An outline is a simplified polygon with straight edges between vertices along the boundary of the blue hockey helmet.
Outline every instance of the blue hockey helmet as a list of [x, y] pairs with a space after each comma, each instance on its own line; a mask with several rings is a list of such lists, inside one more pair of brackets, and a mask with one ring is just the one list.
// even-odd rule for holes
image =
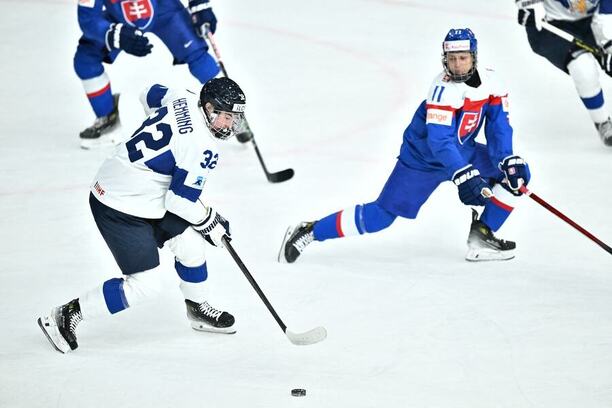
[[[450, 29], [442, 43], [443, 53], [442, 63], [447, 74], [454, 82], [465, 82], [473, 75], [476, 70], [477, 62], [477, 40], [473, 32], [468, 28], [461, 28], [459, 29]], [[453, 53], [456, 52], [470, 52], [473, 60], [472, 68], [466, 73], [462, 74], [456, 74], [451, 71], [448, 66], [448, 62], [447, 58], [449, 53]]]

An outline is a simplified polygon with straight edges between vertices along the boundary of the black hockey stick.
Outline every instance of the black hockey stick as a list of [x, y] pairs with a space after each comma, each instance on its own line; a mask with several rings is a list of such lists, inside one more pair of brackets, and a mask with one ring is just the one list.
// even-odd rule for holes
[[604, 53], [600, 48], [594, 45], [588, 43], [557, 27], [551, 24], [544, 20], [542, 20], [542, 27], [548, 31], [562, 38], [578, 47], [587, 51], [597, 57], [601, 57]]
[[541, 198], [537, 195], [533, 193], [524, 186], [520, 186], [520, 191], [528, 196], [555, 215], [573, 227], [601, 247], [610, 254], [612, 254], [612, 248], [599, 239], [582, 227], [565, 215]]
[[325, 328], [320, 326], [303, 333], [295, 333], [289, 330], [276, 312], [267, 298], [236, 252], [230, 243], [225, 236], [222, 239], [224, 245], [249, 282], [255, 290], [274, 318], [293, 345], [309, 345], [317, 343], [324, 340], [327, 336], [327, 332]]
[[[245, 117], [244, 124], [246, 128], [244, 133], [248, 133], [248, 136], [245, 137], [246, 141], [250, 141], [252, 144], [259, 161], [268, 181], [272, 183], [277, 183], [286, 181], [290, 179], [294, 176], [294, 170], [290, 168], [273, 173], [269, 172], [265, 164], [261, 153], [255, 141], [254, 135]], [[218, 47], [212, 33], [207, 30], [206, 32], [206, 36], [212, 47], [220, 68], [224, 76], [229, 78], [227, 71], [222, 61]]]

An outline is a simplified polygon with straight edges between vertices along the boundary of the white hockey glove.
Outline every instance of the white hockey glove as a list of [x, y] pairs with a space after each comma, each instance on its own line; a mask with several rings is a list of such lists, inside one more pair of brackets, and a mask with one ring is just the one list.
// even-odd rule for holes
[[193, 226], [194, 229], [202, 234], [205, 240], [212, 245], [223, 248], [224, 247], [222, 239], [224, 235], [229, 242], [231, 239], [231, 235], [229, 223], [228, 221], [213, 209], [209, 207], [207, 215], [201, 223]]
[[542, 21], [546, 18], [546, 13], [543, 0], [516, 0], [516, 6], [519, 8], [518, 13], [518, 23], [524, 26], [534, 25], [539, 32], [542, 28]]

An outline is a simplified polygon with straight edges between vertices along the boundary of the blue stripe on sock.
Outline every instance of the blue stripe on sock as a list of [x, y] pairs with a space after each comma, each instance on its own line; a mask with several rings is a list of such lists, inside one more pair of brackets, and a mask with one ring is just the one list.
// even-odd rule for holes
[[199, 283], [204, 282], [207, 278], [207, 270], [206, 263], [196, 267], [188, 267], [184, 265], [177, 261], [175, 261], [175, 268], [180, 278], [184, 281], [192, 283]]
[[602, 107], [604, 103], [603, 91], [601, 89], [598, 94], [592, 97], [588, 98], [581, 98], [583, 103], [587, 109], [597, 109]]
[[108, 309], [111, 314], [114, 314], [125, 309], [129, 307], [123, 288], [124, 279], [120, 278], [114, 278], [107, 281], [103, 284], [103, 292], [106, 304]]
[[359, 233], [359, 234], [363, 234], [366, 231], [365, 224], [363, 206], [361, 205], [356, 205], [355, 210], [355, 224]]

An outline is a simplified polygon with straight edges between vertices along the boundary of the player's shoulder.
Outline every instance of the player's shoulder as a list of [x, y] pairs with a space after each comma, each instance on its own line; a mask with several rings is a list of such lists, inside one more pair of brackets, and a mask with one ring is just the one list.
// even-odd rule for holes
[[501, 79], [496, 71], [491, 67], [485, 67], [478, 70], [482, 84], [487, 90], [490, 96], [503, 96], [508, 94], [507, 89], [505, 85]]
[[445, 72], [442, 72], [437, 75], [433, 79], [430, 87], [426, 102], [428, 106], [432, 106], [458, 108], [463, 105], [464, 88], [464, 84], [453, 82]]

